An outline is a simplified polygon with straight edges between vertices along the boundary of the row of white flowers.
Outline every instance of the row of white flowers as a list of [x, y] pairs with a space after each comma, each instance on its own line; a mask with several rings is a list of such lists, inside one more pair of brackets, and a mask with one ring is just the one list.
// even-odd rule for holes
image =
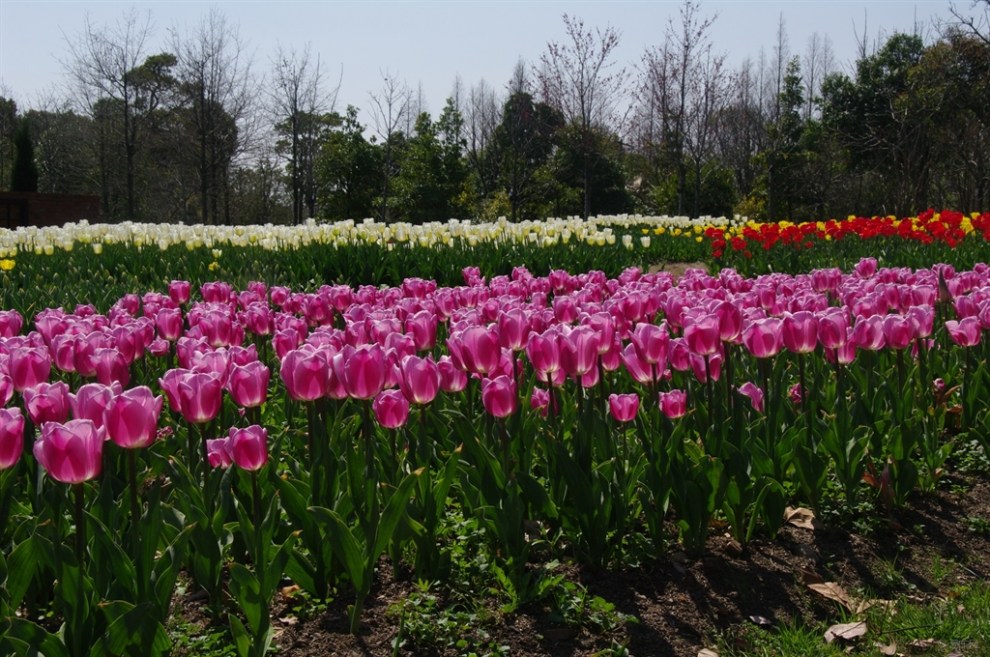
[[602, 215], [585, 220], [579, 217], [551, 218], [539, 221], [511, 222], [502, 217], [495, 221], [478, 223], [467, 220], [413, 224], [403, 222], [381, 223], [369, 218], [359, 222], [351, 220], [323, 223], [311, 219], [300, 225], [292, 226], [266, 224], [229, 226], [139, 223], [93, 224], [83, 221], [58, 227], [21, 227], [14, 229], [0, 229], [0, 257], [13, 257], [18, 252], [31, 251], [51, 254], [57, 249], [68, 251], [78, 244], [90, 245], [98, 253], [104, 244], [127, 244], [138, 248], [155, 247], [164, 250], [177, 244], [192, 249], [231, 246], [257, 246], [269, 250], [296, 249], [314, 244], [341, 247], [357, 244], [405, 245], [427, 247], [462, 245], [474, 246], [481, 243], [537, 243], [547, 245], [577, 241], [595, 245], [614, 244], [618, 233], [627, 245], [631, 238], [626, 232], [635, 227], [652, 229], [658, 234], [667, 231], [700, 233], [707, 225], [724, 227], [744, 223], [743, 218], [622, 215]]

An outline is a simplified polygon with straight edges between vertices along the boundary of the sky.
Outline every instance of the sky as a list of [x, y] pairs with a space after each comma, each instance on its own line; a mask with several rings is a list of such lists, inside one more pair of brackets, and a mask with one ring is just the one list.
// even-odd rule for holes
[[[153, 32], [147, 55], [167, 50], [170, 30], [190, 33], [214, 7], [238, 30], [257, 75], [268, 74], [276, 48], [301, 50], [308, 44], [318, 56], [331, 88], [339, 82], [337, 110], [349, 104], [368, 109], [370, 92], [380, 91], [385, 72], [422, 92], [426, 110], [437, 116], [459, 75], [466, 90], [483, 80], [499, 91], [504, 89], [518, 60], [536, 64], [550, 41], [565, 41], [563, 13], [582, 19], [587, 27], [612, 27], [621, 35], [616, 63], [633, 73], [645, 50], [662, 44], [669, 19], [677, 22], [680, 0], [554, 1], [550, 0], [454, 1], [221, 1], [175, 0], [168, 2], [37, 0], [0, 0], [0, 94], [16, 100], [20, 108], [38, 106], [45, 96], [65, 97], [67, 81], [63, 62], [70, 58], [68, 43], [79, 39], [88, 18], [92, 26], [112, 25], [133, 7], [142, 15], [150, 13]], [[791, 54], [802, 56], [813, 33], [830, 38], [837, 67], [850, 73], [863, 34], [871, 45], [897, 31], [933, 34], [932, 21], [950, 19], [949, 1], [816, 1], [702, 0], [699, 13], [716, 17], [710, 31], [717, 51], [725, 53], [733, 69], [746, 58], [758, 59], [762, 48], [771, 57], [782, 17]], [[970, 11], [970, 0], [955, 3], [963, 12]]]

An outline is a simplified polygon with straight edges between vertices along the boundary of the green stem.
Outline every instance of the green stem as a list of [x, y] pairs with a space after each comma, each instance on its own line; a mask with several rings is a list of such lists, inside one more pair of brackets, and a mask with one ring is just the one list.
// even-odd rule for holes
[[84, 484], [76, 482], [73, 486], [75, 506], [74, 509], [74, 514], [76, 526], [76, 537], [75, 546], [77, 562], [82, 573], [85, 556], [85, 548], [86, 544], [84, 514]]

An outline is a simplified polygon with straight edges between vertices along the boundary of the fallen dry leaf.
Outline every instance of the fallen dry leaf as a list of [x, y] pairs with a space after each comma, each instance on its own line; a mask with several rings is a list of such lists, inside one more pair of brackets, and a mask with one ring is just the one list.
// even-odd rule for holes
[[927, 638], [925, 639], [917, 639], [908, 643], [908, 647], [914, 652], [924, 652], [929, 650], [941, 643], [933, 638]]
[[719, 657], [718, 653], [712, 650], [706, 648], [700, 650], [697, 657]]
[[784, 522], [797, 527], [812, 530], [818, 529], [820, 525], [815, 516], [812, 510], [802, 507], [786, 507], [784, 515]]
[[832, 626], [826, 631], [824, 636], [827, 643], [831, 643], [837, 639], [845, 641], [850, 641], [865, 635], [867, 631], [867, 625], [865, 621], [858, 621], [860, 622], [837, 624]]
[[897, 646], [896, 642], [892, 642], [887, 645], [878, 642], [874, 644], [874, 645], [881, 654], [890, 657], [894, 657], [897, 653]]
[[850, 611], [854, 611], [855, 606], [853, 600], [843, 588], [838, 584], [834, 582], [823, 582], [819, 583], [808, 583], [808, 588], [817, 593], [840, 604]]
[[763, 616], [759, 615], [749, 615], [749, 620], [759, 627], [768, 627], [772, 626], [772, 622], [767, 618]]

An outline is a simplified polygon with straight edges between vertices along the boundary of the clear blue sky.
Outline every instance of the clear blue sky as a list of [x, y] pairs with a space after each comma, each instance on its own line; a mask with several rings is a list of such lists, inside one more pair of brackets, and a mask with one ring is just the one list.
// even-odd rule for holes
[[[150, 12], [155, 33], [148, 54], [166, 49], [169, 29], [192, 29], [215, 6], [236, 26], [253, 57], [255, 73], [266, 74], [276, 45], [300, 49], [309, 41], [333, 81], [342, 72], [338, 109], [350, 104], [368, 108], [368, 92], [381, 88], [381, 71], [387, 70], [414, 89], [421, 84], [428, 110], [437, 115], [458, 74], [467, 89], [482, 79], [501, 91], [519, 58], [536, 63], [550, 40], [564, 40], [562, 13], [582, 18], [587, 26], [612, 26], [621, 34], [620, 63], [632, 69], [646, 48], [661, 44], [668, 19], [677, 16], [681, 2], [649, 0], [583, 1], [478, 1], [386, 2], [308, 1], [266, 2], [258, 1], [88, 2], [64, 0], [0, 0], [0, 93], [16, 100], [20, 108], [34, 106], [43, 94], [58, 90], [66, 81], [60, 61], [69, 58], [67, 41], [80, 35], [87, 14], [94, 25], [115, 22], [131, 7]], [[898, 31], [931, 30], [932, 19], [950, 18], [948, 1], [793, 1], [789, 2], [710, 0], [701, 4], [702, 15], [718, 14], [711, 32], [718, 50], [726, 53], [733, 67], [747, 57], [758, 58], [761, 48], [772, 54], [779, 20], [783, 16], [792, 54], [803, 55], [812, 32], [830, 36], [837, 65], [848, 71], [856, 52], [857, 35], [865, 32], [871, 41]], [[969, 12], [970, 0], [961, 0], [956, 6]]]

